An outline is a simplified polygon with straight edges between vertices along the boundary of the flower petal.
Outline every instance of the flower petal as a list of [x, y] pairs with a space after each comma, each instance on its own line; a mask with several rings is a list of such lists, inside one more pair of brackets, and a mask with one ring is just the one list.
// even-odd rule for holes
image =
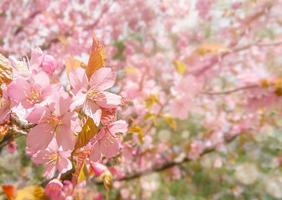
[[20, 103], [25, 97], [25, 93], [30, 87], [26, 80], [22, 79], [18, 79], [14, 81], [8, 86], [8, 87], [7, 91], [10, 98], [17, 103]]
[[107, 157], [107, 158], [111, 158], [115, 156], [119, 151], [120, 147], [118, 141], [114, 138], [110, 136], [107, 136], [104, 138], [100, 141], [99, 140], [100, 144], [100, 149], [101, 153]]
[[103, 92], [104, 97], [103, 100], [99, 101], [96, 101], [98, 105], [104, 108], [113, 108], [121, 104], [121, 100], [122, 100], [121, 96], [108, 92]]
[[43, 118], [45, 115], [47, 111], [47, 109], [45, 107], [41, 106], [35, 106], [35, 107], [27, 117], [27, 121], [29, 121], [31, 123], [36, 124], [40, 122]]
[[92, 148], [92, 152], [91, 150], [89, 159], [94, 162], [99, 161], [101, 157], [101, 153], [100, 148], [98, 143], [95, 143], [93, 147]]
[[48, 146], [52, 139], [54, 135], [53, 130], [54, 132], [53, 127], [46, 123], [42, 123], [44, 124], [39, 124], [33, 128], [31, 130], [27, 135], [27, 145], [30, 149], [35, 151], [44, 149]]
[[116, 121], [110, 124], [109, 128], [110, 132], [114, 134], [117, 133], [125, 133], [127, 131], [128, 125], [126, 122], [127, 121], [121, 120], [117, 120], [119, 121]]
[[72, 168], [72, 166], [71, 161], [67, 158], [63, 156], [60, 155], [58, 158], [56, 168], [57, 166], [57, 168], [60, 173], [64, 173]]
[[102, 112], [102, 111], [99, 106], [90, 100], [87, 100], [84, 105], [83, 110], [86, 115], [91, 118], [92, 118], [96, 126], [99, 126], [101, 120]]
[[71, 127], [63, 126], [58, 126], [56, 132], [56, 139], [59, 147], [62, 147], [63, 150], [68, 150], [73, 149], [76, 141], [76, 137], [75, 136], [72, 132], [70, 128]]
[[70, 84], [72, 87], [72, 91], [75, 93], [82, 89], [86, 89], [87, 85], [88, 85], [88, 81], [87, 77], [85, 73], [85, 70], [81, 68], [77, 68], [77, 69], [72, 70], [69, 75], [69, 78]]
[[98, 90], [103, 90], [101, 91], [108, 89], [113, 86], [115, 81], [116, 75], [114, 72], [113, 73], [111, 68], [109, 68], [104, 67], [99, 69], [91, 76], [90, 81], [90, 86], [93, 87]]

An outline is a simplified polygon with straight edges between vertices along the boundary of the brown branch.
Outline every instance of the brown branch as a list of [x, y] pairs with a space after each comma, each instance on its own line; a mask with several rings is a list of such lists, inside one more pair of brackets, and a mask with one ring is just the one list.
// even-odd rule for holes
[[226, 95], [234, 93], [240, 91], [252, 89], [259, 87], [259, 85], [247, 85], [249, 86], [245, 86], [229, 90], [224, 91], [212, 92], [202, 92], [202, 94], [207, 95]]
[[31, 128], [35, 126], [34, 124], [24, 122], [19, 119], [16, 115], [17, 114], [11, 113], [10, 118], [10, 119], [8, 122], [7, 126], [9, 126], [9, 130], [8, 131], [4, 137], [0, 142], [0, 153], [4, 147], [9, 144], [10, 141], [18, 137], [20, 137], [26, 134]]
[[[172, 160], [165, 163], [161, 165], [154, 165], [152, 168], [144, 170], [145, 171], [133, 172], [135, 173], [128, 174], [123, 177], [114, 179], [113, 181], [121, 182], [122, 181], [127, 181], [139, 178], [146, 175], [156, 172], [161, 172], [176, 166], [180, 166], [185, 163], [193, 161], [193, 160], [187, 157], [180, 161], [176, 161]], [[236, 139], [239, 135], [240, 134], [235, 134], [233, 135], [229, 135], [225, 137], [225, 141], [226, 143], [230, 143]], [[201, 157], [212, 152], [216, 151], [216, 148], [214, 147], [209, 147], [211, 148], [207, 148], [198, 156]], [[103, 182], [95, 180], [95, 183], [100, 184]]]

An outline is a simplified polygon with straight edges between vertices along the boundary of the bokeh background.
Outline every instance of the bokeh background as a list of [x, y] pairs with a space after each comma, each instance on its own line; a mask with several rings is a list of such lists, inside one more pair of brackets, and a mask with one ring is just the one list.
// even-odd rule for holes
[[[120, 118], [127, 120], [130, 126], [129, 131], [124, 137], [124, 147], [121, 154], [106, 164], [123, 174], [141, 174], [135, 177], [114, 182], [108, 199], [193, 200], [230, 200], [234, 199], [267, 200], [282, 199], [282, 175], [281, 94], [282, 86], [281, 81], [282, 25], [282, 2], [278, 0], [98, 0], [64, 0], [60, 1], [38, 0], [0, 0], [0, 53], [8, 57], [25, 60], [30, 57], [31, 50], [38, 47], [54, 57], [59, 63], [58, 74], [63, 73], [70, 58], [76, 58], [86, 63], [91, 46], [93, 34], [103, 43], [108, 65], [118, 71], [118, 80], [113, 91], [122, 95], [127, 102], [120, 112]], [[0, 146], [0, 184], [10, 183], [22, 187], [28, 185], [41, 184], [45, 181], [42, 176], [43, 170], [40, 166], [35, 166], [25, 154], [25, 137], [18, 137], [5, 146]], [[79, 199], [104, 199], [106, 192], [103, 186], [90, 179], [86, 185], [79, 189]], [[5, 199], [2, 191], [0, 199]], [[63, 74], [62, 81], [67, 78]]]

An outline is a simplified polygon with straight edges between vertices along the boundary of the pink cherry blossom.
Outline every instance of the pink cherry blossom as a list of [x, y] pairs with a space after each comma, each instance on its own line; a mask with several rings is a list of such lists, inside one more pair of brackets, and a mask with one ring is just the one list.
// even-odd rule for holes
[[50, 55], [44, 54], [41, 49], [34, 49], [31, 54], [31, 62], [30, 60], [31, 65], [32, 66], [30, 66], [32, 70], [37, 72], [41, 69], [45, 72], [50, 75], [52, 75], [56, 69], [57, 69], [58, 65], [55, 59]]
[[116, 107], [121, 104], [121, 97], [108, 91], [104, 91], [112, 87], [115, 81], [115, 75], [110, 68], [100, 68], [92, 75], [89, 81], [88, 80], [85, 73], [82, 69], [75, 70], [70, 73], [70, 83], [73, 89], [75, 95], [73, 104], [74, 106], [78, 105], [82, 107], [83, 112], [88, 116], [92, 118], [97, 126], [100, 124], [103, 109], [111, 109]]
[[31, 158], [35, 164], [43, 164], [45, 167], [45, 171], [44, 175], [49, 178], [53, 177], [57, 170], [60, 174], [64, 173], [72, 168], [71, 160], [70, 162], [69, 158], [71, 155], [71, 150], [66, 150], [68, 151], [63, 150], [61, 146], [60, 148], [54, 139], [48, 146], [46, 149], [38, 151], [37, 153], [33, 154]]
[[114, 156], [119, 152], [120, 146], [120, 142], [119, 142], [117, 137], [117, 133], [125, 133], [127, 130], [127, 124], [124, 120], [120, 120], [112, 123], [102, 128], [95, 137], [92, 142], [92, 150], [90, 154], [90, 160], [94, 162], [99, 161], [103, 154], [106, 158], [110, 158]]
[[46, 148], [54, 137], [59, 145], [64, 149], [73, 149], [75, 142], [75, 137], [74, 133], [80, 130], [77, 114], [69, 109], [71, 102], [71, 97], [66, 97], [60, 96], [55, 104], [52, 104], [44, 106], [38, 106], [34, 108], [27, 118], [28, 121], [32, 123], [37, 124], [34, 128], [31, 129], [27, 136], [27, 146], [34, 151]]
[[63, 186], [63, 185], [60, 180], [56, 179], [54, 179], [50, 181], [45, 188], [45, 192], [48, 197], [53, 200], [58, 199], [60, 198], [58, 197], [60, 197]]
[[71, 182], [66, 180], [62, 183], [61, 181], [57, 179], [54, 179], [50, 181], [45, 188], [45, 192], [48, 197], [52, 200], [69, 200], [73, 199], [72, 196], [73, 190], [73, 186]]
[[91, 163], [92, 169], [95, 175], [98, 176], [102, 175], [104, 172], [108, 170], [108, 168], [104, 165], [100, 163], [96, 162], [92, 162], [94, 163]]
[[19, 78], [11, 82], [8, 86], [8, 94], [11, 99], [17, 104], [21, 103], [22, 104], [24, 108], [30, 108], [34, 106], [36, 104], [43, 102], [46, 98], [47, 96], [51, 94], [51, 88], [48, 76], [43, 72], [42, 72], [32, 76], [32, 77], [27, 80], [23, 78]]

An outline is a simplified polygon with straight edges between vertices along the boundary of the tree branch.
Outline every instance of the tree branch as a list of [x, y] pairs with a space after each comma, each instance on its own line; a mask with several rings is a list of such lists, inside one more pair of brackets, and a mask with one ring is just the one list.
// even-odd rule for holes
[[[172, 160], [165, 163], [161, 165], [154, 165], [152, 168], [144, 170], [144, 171], [135, 172], [130, 174], [128, 174], [123, 177], [114, 179], [113, 181], [121, 182], [122, 181], [127, 181], [139, 178], [146, 175], [156, 172], [160, 172], [171, 168], [177, 166], [181, 165], [185, 163], [193, 161], [193, 160], [187, 157], [186, 157], [181, 161], [176, 161]], [[225, 141], [226, 143], [230, 143], [235, 140], [238, 136], [240, 134], [234, 134], [232, 135], [228, 135], [225, 137]], [[209, 147], [211, 148], [207, 148], [198, 156], [201, 157], [212, 152], [216, 151], [216, 148], [214, 147]], [[95, 183], [102, 184], [101, 182], [97, 181]]]
[[256, 84], [252, 85], [250, 85], [237, 88], [229, 90], [224, 91], [212, 92], [205, 92], [207, 91], [202, 92], [202, 94], [207, 95], [212, 95], [210, 96], [217, 95], [226, 95], [234, 93], [240, 91], [251, 89], [257, 88], [260, 86]]

